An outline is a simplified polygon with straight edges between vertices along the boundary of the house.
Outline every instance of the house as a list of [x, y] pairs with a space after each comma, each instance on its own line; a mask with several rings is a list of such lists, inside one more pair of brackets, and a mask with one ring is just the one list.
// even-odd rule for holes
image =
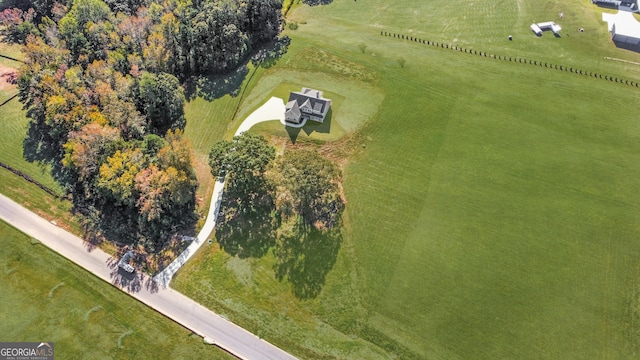
[[302, 88], [301, 92], [291, 92], [285, 108], [285, 121], [288, 123], [298, 125], [307, 120], [312, 120], [322, 123], [324, 120], [331, 106], [331, 100], [323, 97], [323, 92], [321, 91], [308, 88]]

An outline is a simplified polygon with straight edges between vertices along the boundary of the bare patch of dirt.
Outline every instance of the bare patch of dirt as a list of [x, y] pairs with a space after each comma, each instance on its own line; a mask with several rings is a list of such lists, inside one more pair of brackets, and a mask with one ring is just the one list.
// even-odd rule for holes
[[17, 70], [13, 68], [5, 66], [0, 63], [0, 91], [8, 90], [13, 89], [16, 87], [19, 75]]

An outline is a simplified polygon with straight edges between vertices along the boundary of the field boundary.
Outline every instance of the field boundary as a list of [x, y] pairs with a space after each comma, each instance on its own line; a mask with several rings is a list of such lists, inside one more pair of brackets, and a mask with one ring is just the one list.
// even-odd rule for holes
[[418, 38], [411, 36], [384, 31], [380, 31], [380, 35], [395, 38], [401, 40], [409, 40], [421, 44], [428, 45], [444, 49], [448, 49], [465, 53], [493, 59], [537, 66], [553, 70], [557, 70], [576, 74], [621, 84], [638, 88], [640, 87], [640, 83], [631, 80], [623, 79], [613, 76], [601, 74], [576, 68], [570, 66], [554, 64], [541, 61], [518, 57], [490, 54], [486, 52], [469, 49], [450, 44], [432, 41]]
[[10, 60], [22, 63], [26, 63], [25, 61], [21, 60], [8, 56], [0, 54], [1, 59], [2, 58], [5, 58]]
[[52, 189], [39, 182], [28, 175], [0, 161], [0, 167], [5, 169], [11, 172], [29, 182], [35, 185], [50, 195], [58, 199], [65, 199], [69, 200], [70, 198], [68, 195], [64, 196], [60, 195]]

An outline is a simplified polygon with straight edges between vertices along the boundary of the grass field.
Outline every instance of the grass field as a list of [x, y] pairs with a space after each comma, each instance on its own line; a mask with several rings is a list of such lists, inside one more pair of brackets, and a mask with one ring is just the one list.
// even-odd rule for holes
[[[289, 51], [273, 68], [266, 69], [247, 92], [238, 114], [247, 114], [272, 94], [282, 92], [281, 85], [318, 86], [344, 99], [332, 120], [340, 125], [349, 120], [337, 115], [355, 95], [347, 89], [363, 87], [367, 93], [352, 106], [356, 110], [365, 103], [376, 112], [366, 115], [365, 144], [350, 157], [343, 182], [348, 202], [340, 250], [318, 298], [304, 301], [294, 298], [290, 283], [275, 281], [273, 253], [260, 258], [237, 259], [212, 246], [207, 246], [175, 277], [174, 286], [302, 358], [502, 358], [537, 359], [634, 358], [640, 350], [639, 340], [640, 204], [635, 194], [640, 185], [640, 127], [633, 106], [640, 93], [632, 87], [569, 72], [497, 60], [380, 36], [381, 29], [500, 55], [534, 59], [636, 81], [640, 80], [639, 66], [607, 60], [606, 56], [640, 63], [640, 54], [613, 47], [600, 16], [603, 10], [585, 1], [526, 1], [427, 2], [407, 0], [398, 2], [335, 0], [331, 5], [318, 7], [298, 6], [289, 12], [288, 20], [298, 22]], [[530, 22], [553, 20], [563, 25], [562, 38], [533, 36], [528, 28]], [[288, 135], [269, 122], [257, 128], [262, 133]], [[217, 121], [215, 116], [188, 123]]]
[[202, 339], [116, 289], [75, 266], [37, 242], [0, 221], [0, 235], [2, 242], [0, 249], [0, 320], [0, 333], [3, 341], [46, 341], [55, 343], [55, 357], [63, 359], [129, 359], [133, 358], [212, 359], [228, 359], [233, 358], [215, 347], [203, 343]]
[[[33, 163], [29, 163], [24, 159], [22, 149], [23, 140], [27, 133], [28, 125], [28, 121], [20, 103], [16, 97], [5, 104], [0, 109], [1, 118], [0, 125], [0, 161], [30, 176], [35, 180], [48, 187], [62, 194], [62, 190], [58, 184], [50, 176], [48, 167]], [[18, 46], [0, 42], [0, 54], [19, 59], [22, 57]], [[15, 86], [6, 86], [0, 89], [0, 104], [12, 97], [19, 92]], [[0, 57], [0, 66], [15, 68], [19, 68], [20, 63]]]
[[[322, 278], [322, 291], [316, 299], [300, 300], [292, 292], [293, 283], [274, 280], [275, 255], [242, 259], [228, 255], [215, 244], [205, 246], [176, 277], [173, 286], [250, 330], [303, 358], [413, 358], [624, 359], [637, 357], [640, 350], [640, 211], [636, 191], [640, 184], [640, 127], [633, 109], [640, 92], [637, 88], [567, 72], [497, 60], [381, 36], [382, 30], [506, 56], [523, 57], [640, 82], [640, 66], [606, 59], [610, 57], [640, 63], [640, 54], [613, 47], [601, 18], [602, 9], [582, 0], [448, 1], [335, 0], [331, 5], [312, 8], [298, 4], [288, 14], [288, 21], [298, 22], [288, 53], [271, 68], [249, 68], [240, 95], [212, 100], [194, 98], [186, 105], [187, 134], [198, 158], [199, 198], [206, 199], [212, 185], [205, 158], [214, 141], [231, 137], [241, 120], [267, 99], [304, 86], [317, 87], [336, 99], [330, 127], [302, 129], [296, 140], [331, 144], [362, 127], [363, 144], [353, 151], [343, 174], [347, 203], [339, 252], [333, 259], [313, 259], [314, 248], [306, 254], [314, 265], [332, 264]], [[0, 294], [0, 334], [54, 342], [62, 357], [99, 358], [159, 357], [204, 358], [223, 356], [196, 337], [78, 269], [1, 223], [3, 284]], [[22, 160], [21, 148], [27, 121], [15, 100], [0, 108], [0, 159], [52, 187], [56, 186], [46, 170]], [[57, 202], [0, 168], [1, 190], [59, 218], [66, 204]], [[563, 27], [562, 38], [533, 36], [528, 27], [531, 22], [554, 20]], [[292, 135], [273, 122], [256, 126], [255, 131], [288, 140]], [[15, 49], [0, 48], [0, 53], [17, 54]], [[11, 95], [0, 91], [0, 100]]]

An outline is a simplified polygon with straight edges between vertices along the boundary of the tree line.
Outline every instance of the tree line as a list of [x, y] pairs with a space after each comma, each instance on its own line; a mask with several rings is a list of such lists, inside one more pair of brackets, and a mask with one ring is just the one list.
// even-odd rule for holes
[[232, 2], [217, 0], [171, 0], [159, 1], [137, 0], [33, 0], [16, 2], [21, 7], [4, 9], [0, 14], [1, 33], [7, 40], [24, 45], [25, 65], [20, 69], [19, 94], [30, 122], [23, 148], [26, 159], [50, 164], [54, 178], [72, 195], [75, 210], [82, 214], [85, 228], [93, 236], [106, 236], [121, 243], [143, 244], [149, 252], [157, 252], [174, 232], [194, 227], [195, 220], [195, 193], [197, 186], [190, 144], [182, 135], [186, 122], [184, 111], [185, 96], [181, 83], [186, 77], [231, 70], [243, 60], [251, 49], [276, 37], [280, 26], [280, 4], [278, 0], [241, 0]]
[[211, 0], [167, 0], [163, 1], [131, 0], [63, 0], [59, 2], [47, 0], [20, 1], [22, 8], [5, 9], [0, 15], [0, 21], [3, 25], [2, 34], [11, 42], [26, 43], [31, 35], [40, 36], [48, 45], [57, 46], [61, 45], [69, 51], [74, 65], [78, 64], [84, 67], [96, 60], [103, 60], [124, 74], [134, 67], [156, 73], [163, 72], [171, 73], [182, 81], [193, 75], [226, 72], [235, 68], [254, 49], [267, 42], [274, 40], [279, 32], [282, 20], [280, 0], [243, 0], [233, 1]]

